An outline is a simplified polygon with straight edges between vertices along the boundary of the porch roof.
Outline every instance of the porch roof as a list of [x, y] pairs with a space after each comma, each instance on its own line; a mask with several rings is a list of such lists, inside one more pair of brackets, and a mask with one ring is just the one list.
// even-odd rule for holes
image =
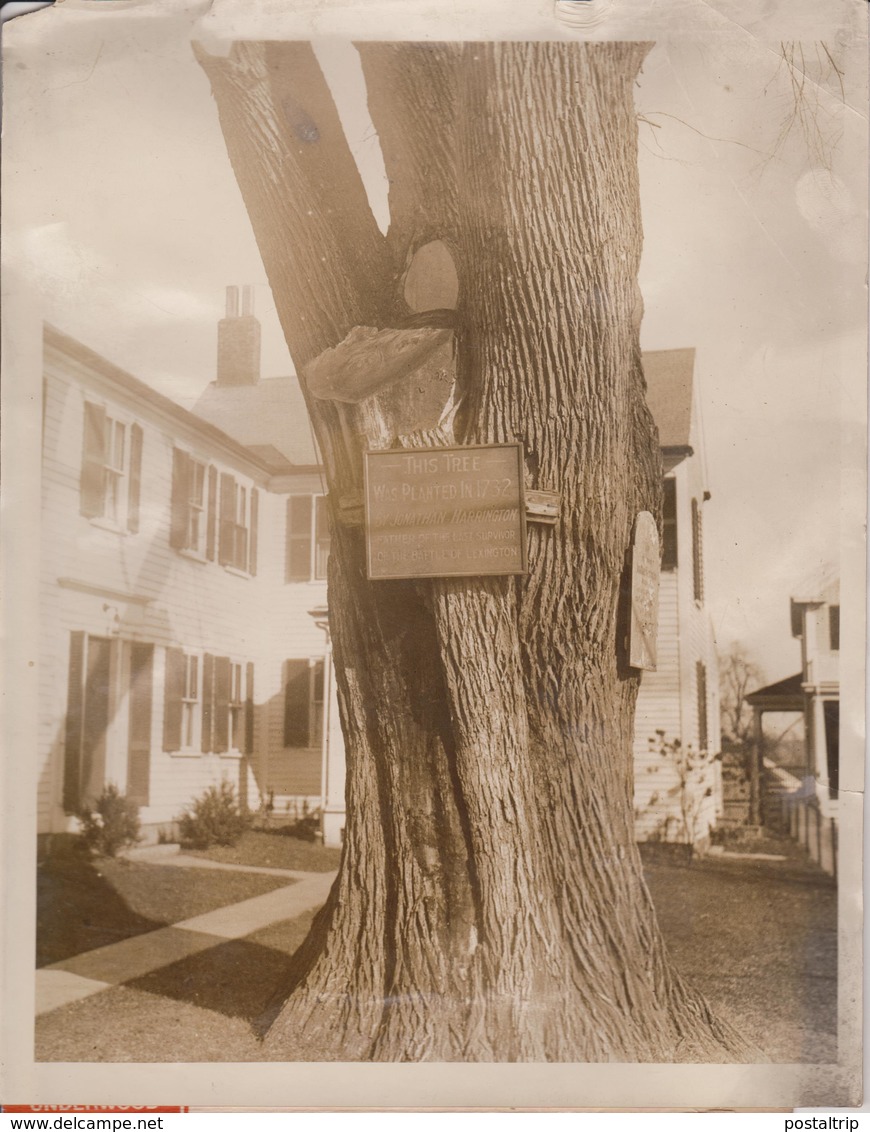
[[747, 695], [744, 699], [755, 709], [761, 711], [803, 712], [805, 703], [805, 698], [802, 686], [803, 682], [802, 672], [763, 687]]

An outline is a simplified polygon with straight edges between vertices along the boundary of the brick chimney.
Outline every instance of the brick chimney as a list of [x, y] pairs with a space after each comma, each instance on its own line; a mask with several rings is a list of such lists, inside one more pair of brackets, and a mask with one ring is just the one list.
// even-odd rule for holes
[[253, 312], [253, 286], [245, 285], [241, 291], [241, 311], [240, 304], [239, 286], [228, 286], [226, 293], [226, 316], [218, 322], [217, 386], [255, 385], [260, 379], [260, 364], [261, 327]]

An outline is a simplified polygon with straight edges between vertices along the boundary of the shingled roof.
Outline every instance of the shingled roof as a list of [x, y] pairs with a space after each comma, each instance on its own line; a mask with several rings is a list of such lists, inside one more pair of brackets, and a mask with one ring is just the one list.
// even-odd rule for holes
[[[308, 413], [297, 377], [291, 376], [259, 380], [255, 385], [221, 385], [211, 382], [194, 407], [197, 415], [228, 433], [241, 443], [264, 454], [270, 447], [295, 466], [310, 466], [320, 463], [309, 421]], [[643, 360], [648, 389], [648, 402], [659, 431], [662, 450], [690, 451], [694, 360], [695, 350], [690, 348], [643, 352]]]
[[659, 431], [661, 449], [691, 449], [691, 432], [693, 381], [695, 351], [692, 347], [666, 350], [643, 352], [643, 365], [648, 387], [647, 398], [650, 409]]
[[220, 385], [211, 382], [195, 405], [193, 410], [198, 416], [224, 430], [243, 444], [264, 454], [270, 447], [295, 466], [312, 466], [320, 463], [312, 432], [307, 409], [298, 380], [295, 376], [259, 380], [255, 385]]

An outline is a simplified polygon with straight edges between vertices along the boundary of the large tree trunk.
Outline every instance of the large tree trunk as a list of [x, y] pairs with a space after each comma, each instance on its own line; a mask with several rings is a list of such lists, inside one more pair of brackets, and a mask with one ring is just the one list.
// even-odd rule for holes
[[[640, 307], [636, 279], [641, 246], [632, 86], [646, 50], [643, 44], [360, 45], [372, 111], [391, 180], [391, 229], [385, 241], [377, 232], [327, 87], [307, 44], [238, 44], [227, 60], [200, 56], [213, 85], [231, 158], [253, 222], [298, 372], [357, 326], [396, 326], [404, 314], [400, 279], [414, 250], [429, 239], [443, 238], [455, 256], [460, 282], [453, 367], [443, 418], [407, 427], [419, 381], [399, 383], [351, 405], [307, 397], [328, 477], [333, 534], [329, 582], [330, 619], [348, 767], [346, 842], [338, 881], [295, 964], [266, 1041], [267, 1056], [291, 1059], [514, 1060], [725, 1060], [748, 1052], [671, 968], [642, 877], [632, 822], [632, 723], [638, 676], [626, 666], [624, 581], [633, 522], [639, 509], [658, 510], [661, 472], [654, 426], [645, 404], [638, 338]], [[342, 501], [359, 497], [366, 448], [517, 441], [525, 448], [526, 486], [562, 493], [557, 525], [530, 525], [528, 577], [367, 582], [362, 529], [345, 521]]]

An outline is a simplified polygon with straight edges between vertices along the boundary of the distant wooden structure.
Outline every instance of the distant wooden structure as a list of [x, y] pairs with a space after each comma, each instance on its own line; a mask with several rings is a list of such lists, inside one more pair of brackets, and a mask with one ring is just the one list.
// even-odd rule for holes
[[[800, 641], [802, 662], [801, 672], [750, 693], [745, 699], [755, 713], [755, 747], [752, 771], [757, 803], [751, 816], [756, 822], [772, 815], [764, 812], [762, 782], [765, 769], [773, 782], [773, 795], [767, 803], [778, 807], [791, 834], [805, 846], [810, 855], [827, 873], [836, 874], [838, 849], [839, 735], [839, 678], [840, 610], [839, 581], [831, 571], [808, 585], [790, 601], [792, 635]], [[794, 712], [803, 715], [806, 740], [806, 758], [803, 775], [785, 774], [764, 760], [763, 716], [770, 712]]]

